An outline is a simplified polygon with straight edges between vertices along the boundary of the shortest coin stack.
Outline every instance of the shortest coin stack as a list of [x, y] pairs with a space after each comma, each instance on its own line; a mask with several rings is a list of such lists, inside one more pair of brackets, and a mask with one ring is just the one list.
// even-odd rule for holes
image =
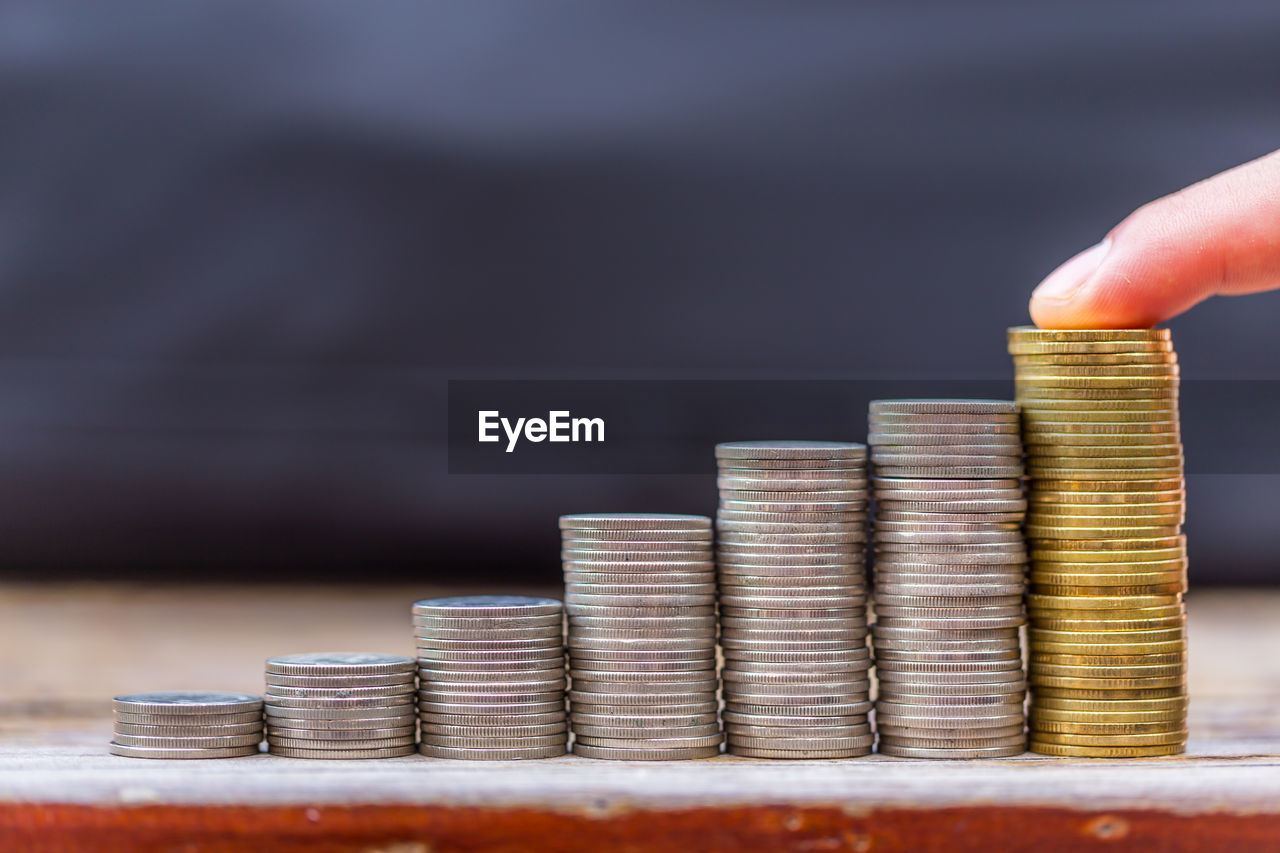
[[112, 754], [128, 757], [166, 759], [196, 759], [238, 757], [257, 754], [263, 737], [262, 698], [248, 694], [194, 691], [172, 691], [124, 695], [113, 699], [114, 736], [109, 748]]
[[266, 704], [268, 749], [271, 754], [295, 758], [350, 759], [389, 758], [413, 754], [416, 742], [413, 699], [416, 688], [413, 659], [406, 656], [355, 652], [321, 652], [274, 657], [266, 660]]
[[415, 602], [413, 612], [420, 681], [419, 703], [422, 737], [419, 752], [429, 757], [480, 760], [541, 759], [566, 754], [568, 730], [565, 702], [566, 676], [563, 637], [563, 605], [558, 599], [526, 596], [481, 595], [441, 598]]

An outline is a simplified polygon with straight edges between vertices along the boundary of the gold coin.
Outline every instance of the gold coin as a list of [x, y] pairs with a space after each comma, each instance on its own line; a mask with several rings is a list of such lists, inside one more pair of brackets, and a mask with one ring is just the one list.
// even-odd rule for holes
[[1119, 737], [1137, 735], [1152, 735], [1186, 731], [1185, 720], [1181, 718], [1138, 723], [1130, 722], [1114, 722], [1092, 723], [1072, 721], [1051, 720], [1035, 717], [1029, 721], [1029, 728], [1034, 732], [1054, 734]]
[[1083, 654], [1067, 654], [1046, 652], [1033, 645], [1029, 659], [1033, 662], [1074, 666], [1117, 666], [1185, 664], [1186, 658], [1185, 649], [1163, 653], [1149, 653], [1120, 655], [1105, 653], [1099, 648]]
[[1169, 378], [1178, 376], [1180, 369], [1176, 359], [1156, 364], [1139, 364], [1131, 362], [1104, 364], [1093, 363], [1077, 364], [1070, 364], [1058, 361], [1047, 363], [1028, 363], [1015, 358], [1016, 376], [1030, 378], [1046, 377], [1052, 379], [1079, 377], [1091, 378], [1100, 377], [1146, 377]]
[[[1121, 399], [1172, 396], [1170, 392], [1180, 387], [1180, 380], [1176, 372], [1163, 375], [1138, 374], [1134, 375], [1114, 375], [1070, 374], [1018, 371], [1015, 377], [1015, 387], [1031, 391], [1039, 390], [1046, 393], [1037, 396], [1052, 399], [1058, 398], [1046, 392], [1069, 390], [1073, 391], [1086, 390], [1092, 395], [1086, 399]], [[1115, 396], [1119, 391], [1131, 391], [1134, 393]], [[1091, 396], [1103, 393], [1103, 397]], [[1067, 398], [1075, 398], [1074, 393]]]
[[1121, 447], [1116, 446], [1049, 444], [1028, 444], [1025, 453], [1042, 464], [1047, 464], [1054, 459], [1111, 459], [1119, 457], [1126, 459], [1140, 459], [1153, 458], [1159, 460], [1171, 458], [1181, 458], [1183, 451], [1181, 443], [1174, 442], [1162, 444], [1128, 445]]
[[1136, 577], [1154, 576], [1172, 574], [1185, 575], [1188, 561], [1183, 558], [1169, 560], [1148, 562], [1112, 562], [1092, 564], [1074, 563], [1060, 563], [1044, 560], [1037, 560], [1031, 567], [1032, 571], [1050, 575], [1059, 575], [1077, 577], [1088, 577], [1092, 575], [1100, 577], [1132, 575]]
[[1083, 724], [1164, 723], [1171, 721], [1182, 721], [1186, 719], [1186, 706], [1182, 705], [1149, 710], [1122, 710], [1111, 708], [1100, 710], [1081, 710], [1053, 708], [1037, 705], [1030, 708], [1029, 715], [1046, 722], [1071, 722]]
[[1050, 410], [1112, 411], [1118, 408], [1127, 411], [1143, 411], [1160, 410], [1171, 416], [1177, 411], [1179, 389], [1176, 384], [1160, 387], [1124, 388], [1079, 388], [1026, 383], [1015, 381], [1015, 400], [1019, 402], [1025, 411]]
[[[1073, 517], [1087, 518], [1092, 517], [1180, 517], [1186, 509], [1183, 500], [1153, 501], [1140, 500], [1106, 503], [1045, 502], [1039, 494], [1028, 500], [1028, 514], [1062, 518]], [[1107, 493], [1104, 497], [1111, 497]]]
[[1128, 594], [1137, 595], [1160, 594], [1176, 594], [1186, 592], [1187, 585], [1181, 581], [1171, 581], [1128, 586], [1107, 586], [1068, 584], [1048, 584], [1032, 580], [1033, 591], [1037, 593], [1055, 595], [1071, 596], [1085, 594]]
[[1117, 478], [1108, 480], [1083, 481], [1077, 478], [1071, 477], [1056, 481], [1052, 480], [1042, 480], [1034, 484], [1030, 497], [1059, 493], [1064, 494], [1077, 494], [1094, 500], [1095, 497], [1114, 493], [1126, 497], [1131, 494], [1177, 493], [1181, 497], [1185, 495], [1185, 483], [1183, 477], [1158, 477], [1143, 481]]
[[1101, 698], [1111, 696], [1118, 698], [1158, 698], [1185, 694], [1185, 674], [1171, 676], [1142, 678], [1093, 678], [1078, 676], [1041, 676], [1028, 678], [1035, 693], [1042, 694], [1046, 691], [1059, 690], [1068, 691], [1067, 695], [1082, 698]]
[[1184, 743], [1188, 734], [1186, 729], [1142, 734], [1117, 735], [1034, 732], [1029, 736], [1037, 742], [1084, 746], [1150, 746], [1173, 743]]
[[[1181, 513], [1157, 514], [1140, 514], [1136, 512], [1127, 512], [1124, 507], [1116, 506], [1112, 512], [1044, 512], [1037, 509], [1026, 516], [1026, 524], [1061, 529], [1091, 529], [1123, 527], [1178, 527], [1180, 523]], [[1068, 537], [1072, 538], [1089, 538], [1087, 537]], [[1179, 535], [1175, 533], [1166, 535]]]
[[1146, 631], [1067, 631], [1033, 626], [1028, 630], [1032, 645], [1042, 642], [1047, 643], [1088, 644], [1108, 649], [1111, 645], [1124, 645], [1175, 642], [1184, 642], [1186, 638], [1184, 628], [1161, 629]]
[[1079, 410], [1043, 408], [1024, 408], [1021, 413], [1021, 421], [1024, 428], [1039, 427], [1048, 428], [1063, 425], [1070, 425], [1074, 427], [1095, 426], [1102, 428], [1141, 425], [1160, 426], [1161, 430], [1167, 431], [1163, 424], [1178, 421], [1178, 409], [1167, 405], [1156, 409], [1147, 410], [1118, 408], [1106, 410], [1086, 409]]
[[1179, 432], [1147, 432], [1131, 434], [1083, 434], [1037, 431], [1023, 433], [1023, 443], [1027, 453], [1034, 454], [1050, 449], [1093, 448], [1100, 452], [1104, 448], [1110, 448], [1114, 452], [1146, 452], [1148, 448], [1176, 445], [1180, 446], [1181, 436]]
[[1092, 356], [1109, 355], [1119, 357], [1139, 357], [1151, 354], [1176, 355], [1170, 341], [1129, 342], [1103, 342], [1091, 341], [1069, 342], [1032, 342], [1010, 341], [1007, 346], [1007, 352], [1014, 357], [1027, 357]]
[[1185, 744], [1181, 743], [1156, 746], [1133, 747], [1129, 746], [1098, 746], [1094, 747], [1044, 743], [1031, 740], [1028, 747], [1031, 752], [1046, 755], [1061, 757], [1126, 758], [1138, 758], [1177, 755], [1185, 752]]
[[[1165, 571], [1141, 573], [1137, 572], [1066, 572], [1045, 570], [1040, 563], [1032, 567], [1029, 577], [1032, 583], [1042, 583], [1048, 585], [1068, 585], [1075, 584], [1085, 586], [1133, 586], [1186, 581], [1186, 570], [1181, 567]], [[1106, 595], [1109, 593], [1101, 592], [1092, 595]], [[1114, 593], [1124, 595], [1130, 593]]]
[[1163, 654], [1186, 651], [1186, 642], [1182, 640], [1170, 641], [1158, 643], [1134, 643], [1130, 644], [1114, 643], [1103, 645], [1088, 643], [1072, 643], [1031, 640], [1029, 644], [1032, 654], [1062, 654], [1080, 656], [1109, 655], [1123, 656], [1128, 655], [1136, 657], [1151, 654]]
[[1056, 619], [1033, 613], [1029, 615], [1030, 625], [1039, 629], [1081, 633], [1080, 634], [1114, 631], [1140, 632], [1168, 630], [1182, 630], [1185, 626], [1185, 620], [1183, 616], [1137, 620]]
[[1029, 555], [1034, 565], [1039, 566], [1043, 564], [1063, 564], [1086, 565], [1114, 563], [1128, 564], [1173, 561], [1187, 561], [1185, 549], [1173, 548], [1153, 550], [1119, 551], [1062, 551], [1040, 546], [1039, 544], [1053, 540], [1035, 540]]
[[1006, 334], [1008, 343], [1079, 343], [1124, 342], [1128, 343], [1171, 342], [1171, 331], [1167, 328], [1091, 329], [1042, 329], [1034, 326], [1023, 325], [1008, 328]]
[[1026, 456], [1028, 466], [1044, 469], [1049, 468], [1102, 470], [1111, 469], [1150, 469], [1159, 468], [1180, 469], [1185, 461], [1181, 450], [1149, 454], [1125, 451], [1113, 451], [1099, 455], [1098, 448], [1075, 448], [1090, 451], [1086, 455], [1060, 451], [1064, 448], [1040, 448], [1045, 452], [1039, 452], [1035, 449], [1029, 449]]
[[1126, 611], [1136, 609], [1143, 609], [1181, 607], [1181, 601], [1175, 596], [1070, 596], [1058, 597], [1030, 595], [1027, 600], [1030, 605], [1044, 608], [1055, 609], [1098, 611]]
[[1124, 469], [1120, 468], [1102, 469], [1086, 469], [1078, 468], [1048, 467], [1029, 465], [1024, 473], [1031, 479], [1031, 486], [1034, 490], [1039, 481], [1073, 479], [1085, 485], [1093, 481], [1129, 478], [1136, 481], [1157, 478], [1181, 477], [1184, 472], [1182, 466], [1160, 468]]
[[1103, 713], [1174, 712], [1185, 713], [1189, 700], [1185, 694], [1161, 698], [1118, 698], [1094, 699], [1050, 696], [1040, 693], [1033, 698], [1032, 711], [1038, 711], [1046, 709], [1061, 712], [1094, 712]]
[[1068, 352], [1028, 354], [1014, 354], [1012, 358], [1015, 366], [1047, 366], [1068, 365], [1083, 366], [1160, 365], [1177, 364], [1177, 354], [1171, 351], [1154, 351], [1152, 352], [1090, 353], [1072, 353]]
[[[1163, 518], [1157, 517], [1096, 519], [1096, 524], [1092, 519], [1064, 517], [1059, 519], [1046, 521], [1042, 515], [1033, 520], [1026, 520], [1025, 535], [1038, 541], [1047, 541], [1060, 536], [1073, 541], [1088, 538], [1112, 540], [1133, 535], [1177, 535], [1181, 530], [1181, 525], [1176, 516]], [[1102, 522], [1109, 522], [1109, 526], [1102, 526]]]
[[1178, 678], [1185, 678], [1186, 666], [1185, 661], [1170, 664], [1134, 665], [1076, 665], [1048, 663], [1033, 660], [1028, 666], [1028, 674], [1036, 679], [1066, 677], [1089, 679], [1112, 679], [1123, 682], [1123, 686], [1145, 686], [1151, 679]]

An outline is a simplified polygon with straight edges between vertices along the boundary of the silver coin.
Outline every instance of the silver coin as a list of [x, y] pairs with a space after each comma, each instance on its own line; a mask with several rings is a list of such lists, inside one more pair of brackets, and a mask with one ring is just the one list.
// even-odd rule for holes
[[869, 732], [861, 735], [847, 736], [826, 735], [819, 737], [755, 737], [747, 735], [738, 735], [730, 738], [731, 748], [735, 750], [741, 748], [776, 751], [797, 751], [818, 750], [824, 752], [869, 747], [875, 740]]
[[896, 757], [915, 758], [962, 759], [973, 759], [1003, 757], [1009, 757], [1022, 754], [1026, 751], [1025, 746], [1014, 746], [994, 748], [972, 749], [924, 749], [882, 744], [878, 751], [882, 754]]
[[575, 669], [573, 675], [575, 684], [597, 682], [658, 684], [697, 683], [715, 679], [712, 670], [697, 670], [677, 672], [625, 671], [610, 672]]
[[643, 737], [601, 737], [577, 735], [575, 746], [588, 746], [602, 748], [634, 748], [640, 744], [652, 749], [693, 749], [717, 746], [723, 742], [723, 734], [718, 731], [713, 734], [698, 736], [666, 737], [647, 736]]
[[534, 760], [558, 757], [567, 754], [568, 750], [565, 744], [537, 747], [497, 748], [471, 748], [436, 746], [429, 743], [423, 743], [418, 745], [418, 752], [424, 756], [436, 758], [472, 760]]
[[268, 672], [265, 678], [267, 685], [273, 687], [308, 688], [340, 688], [385, 687], [403, 685], [412, 685], [415, 677], [413, 670], [391, 675], [300, 676], [288, 675]]
[[872, 732], [869, 723], [864, 722], [860, 724], [843, 726], [829, 725], [806, 725], [784, 726], [727, 724], [725, 731], [727, 740], [734, 742], [743, 742], [746, 738], [785, 739], [790, 738], [859, 737], [868, 735]]
[[[730, 488], [727, 484], [719, 486], [719, 498], [722, 502], [750, 502], [763, 505], [769, 505], [779, 502], [797, 504], [824, 504], [854, 502], [864, 502], [868, 500], [868, 480], [843, 482], [844, 488], [825, 490], [814, 487], [802, 491], [799, 487], [773, 490], [758, 488]], [[779, 483], [789, 481], [773, 481]]]
[[865, 529], [860, 528], [841, 532], [836, 531], [805, 533], [772, 533], [749, 531], [722, 530], [718, 537], [718, 548], [729, 545], [815, 546], [832, 545], [841, 546], [856, 545], [866, 541], [867, 535]]
[[[1020, 596], [1026, 589], [1026, 583], [1019, 578], [1013, 581], [1001, 583], [950, 583], [942, 584], [930, 583], [926, 584], [907, 582], [899, 582], [889, 579], [878, 579], [875, 588], [878, 601], [887, 595], [896, 599], [921, 598], [927, 599], [982, 598], [993, 598], [992, 603], [1009, 603], [1008, 598]], [[906, 604], [905, 600], [897, 603]]]
[[625, 555], [637, 555], [638, 559], [654, 560], [663, 558], [668, 554], [680, 555], [689, 552], [708, 552], [712, 543], [712, 537], [709, 532], [705, 539], [697, 540], [647, 541], [637, 540], [612, 541], [608, 540], [582, 540], [566, 537], [562, 539], [561, 550], [565, 552], [582, 552], [611, 555], [608, 559], [625, 559]]
[[717, 538], [722, 540], [727, 536], [763, 536], [777, 538], [783, 542], [782, 537], [839, 537], [866, 533], [866, 527], [863, 523], [841, 522], [807, 522], [732, 520], [718, 517], [716, 522]]
[[776, 663], [815, 664], [856, 659], [867, 652], [867, 646], [854, 643], [851, 648], [829, 650], [800, 650], [765, 648], [724, 649], [726, 666], [736, 666], [741, 663]]
[[251, 694], [202, 691], [163, 691], [131, 694], [114, 697], [112, 705], [115, 712], [157, 714], [171, 713], [189, 715], [210, 713], [215, 714], [224, 714], [259, 710], [262, 706], [262, 698]]
[[482, 682], [519, 683], [523, 684], [552, 682], [565, 676], [567, 668], [562, 661], [554, 668], [528, 670], [488, 669], [476, 671], [463, 670], [455, 671], [432, 669], [419, 669], [420, 677], [424, 685], [438, 681], [454, 683], [478, 683]]
[[633, 741], [637, 739], [669, 739], [680, 738], [723, 737], [718, 723], [714, 722], [708, 724], [693, 726], [670, 726], [666, 727], [644, 726], [643, 727], [574, 725], [573, 730], [576, 736], [592, 739], [627, 739]]
[[720, 684], [712, 672], [700, 679], [695, 681], [614, 681], [598, 679], [575, 679], [573, 692], [576, 694], [641, 695], [705, 692], [714, 692]]
[[576, 743], [573, 748], [573, 754], [580, 757], [613, 760], [650, 761], [685, 760], [716, 757], [720, 754], [720, 746], [693, 748], [662, 749], [656, 748], [613, 748], [599, 747]]
[[567, 692], [572, 706], [600, 704], [615, 706], [659, 706], [694, 705], [709, 700], [715, 693], [713, 688], [699, 690], [692, 690], [681, 692], [636, 692], [624, 693], [620, 692], [596, 693], [573, 689]]
[[415, 646], [419, 652], [418, 657], [422, 657], [421, 651], [436, 649], [464, 652], [489, 652], [551, 650], [558, 648], [561, 637], [555, 636], [540, 638], [512, 639], [482, 639], [466, 640], [454, 638], [438, 638], [420, 635], [415, 637]]
[[731, 523], [735, 524], [818, 525], [845, 525], [861, 527], [865, 524], [867, 512], [863, 511], [849, 512], [817, 512], [795, 513], [762, 512], [746, 510], [731, 510], [721, 509], [716, 516], [718, 524]]
[[950, 453], [963, 452], [968, 448], [1014, 448], [1020, 454], [1022, 444], [1019, 434], [1015, 432], [969, 433], [922, 431], [914, 429], [909, 425], [877, 425], [869, 434], [868, 440], [872, 454], [877, 447], [910, 447], [921, 448], [921, 452], [927, 452], [924, 448]]
[[553, 615], [559, 613], [562, 607], [560, 600], [544, 597], [488, 595], [445, 597], [418, 601], [413, 604], [413, 612], [418, 615], [441, 615], [464, 614], [468, 616], [542, 615]]
[[947, 737], [933, 738], [911, 737], [894, 737], [882, 736], [880, 742], [882, 746], [899, 747], [910, 749], [931, 749], [962, 750], [1008, 748], [1021, 746], [1025, 752], [1026, 734], [998, 737]]
[[696, 648], [617, 648], [613, 649], [595, 648], [578, 648], [570, 651], [570, 668], [579, 666], [581, 661], [614, 662], [620, 663], [639, 662], [651, 663], [670, 662], [690, 662], [714, 659], [714, 646], [710, 645]]
[[537, 737], [567, 733], [569, 729], [567, 721], [540, 725], [522, 725], [482, 726], [422, 724], [421, 729], [423, 738], [430, 736], [518, 738]]
[[897, 661], [915, 660], [937, 662], [995, 661], [1021, 659], [1021, 649], [1017, 647], [1001, 649], [985, 649], [926, 651], [916, 649], [900, 650], [881, 644], [876, 644], [876, 660]]
[[270, 704], [265, 706], [266, 719], [268, 723], [276, 719], [333, 720], [331, 721], [380, 719], [414, 713], [412, 695], [403, 699], [397, 698], [395, 704], [373, 705], [362, 703], [355, 706], [327, 705], [316, 707], [304, 705], [290, 707]]
[[653, 528], [647, 529], [607, 530], [589, 529], [568, 529], [563, 531], [562, 538], [585, 542], [592, 541], [605, 541], [617, 543], [631, 541], [649, 542], [710, 541], [711, 533], [709, 528], [695, 529], [669, 529]]
[[270, 754], [281, 757], [341, 760], [357, 760], [401, 757], [413, 755], [417, 749], [415, 745], [410, 744], [402, 746], [364, 749], [318, 749], [296, 748], [271, 745], [269, 749]]
[[410, 681], [405, 683], [370, 687], [363, 686], [349, 687], [342, 686], [329, 688], [301, 687], [294, 687], [272, 684], [268, 684], [263, 696], [266, 701], [275, 702], [280, 698], [323, 699], [365, 699], [405, 695], [413, 692], [415, 685]]
[[494, 628], [513, 629], [526, 629], [532, 632], [540, 630], [553, 630], [561, 624], [562, 614], [557, 613], [552, 615], [542, 616], [498, 616], [488, 617], [412, 615], [412, 620], [415, 627], [469, 628], [478, 629]]
[[785, 662], [770, 662], [726, 660], [723, 675], [734, 674], [738, 676], [754, 675], [797, 675], [817, 677], [829, 674], [836, 675], [842, 672], [864, 672], [871, 661], [868, 648], [864, 647], [849, 654], [848, 659], [818, 662], [807, 661]]
[[[715, 669], [715, 658], [709, 657], [704, 659], [688, 661], [625, 661], [625, 675], [639, 679], [647, 677], [659, 677], [664, 674], [691, 673]], [[590, 678], [597, 674], [612, 672], [617, 673], [617, 662], [604, 662], [585, 659], [575, 659], [572, 670], [574, 678]]]
[[262, 719], [262, 712], [260, 708], [251, 712], [231, 714], [176, 714], [160, 713], [154, 714], [142, 713], [114, 712], [113, 717], [115, 723], [149, 726], [196, 727], [235, 725], [247, 723], [260, 723]]
[[855, 749], [829, 750], [810, 749], [806, 750], [783, 750], [747, 747], [733, 744], [729, 744], [729, 752], [738, 757], [758, 758], [776, 760], [820, 760], [854, 758], [871, 754], [871, 745]]
[[412, 673], [414, 659], [405, 656], [362, 652], [319, 652], [278, 656], [266, 659], [265, 672], [287, 676], [340, 676], [367, 677], [388, 676], [400, 673]]
[[590, 720], [610, 718], [663, 717], [701, 717], [718, 713], [719, 709], [719, 700], [713, 698], [693, 704], [675, 705], [664, 704], [648, 705], [611, 705], [591, 703], [580, 704], [574, 707], [570, 715], [571, 722], [583, 722]]
[[611, 594], [595, 595], [572, 593], [566, 595], [566, 601], [573, 606], [589, 606], [593, 605], [617, 607], [671, 606], [711, 606], [716, 602], [714, 593], [678, 595], [665, 594], [641, 595], [617, 595]]
[[563, 711], [565, 700], [561, 697], [551, 701], [517, 702], [481, 702], [435, 701], [419, 698], [418, 707], [420, 713], [436, 715], [467, 716], [500, 715], [507, 716], [519, 714], [542, 714]]
[[560, 625], [550, 626], [536, 630], [518, 628], [514, 629], [502, 628], [444, 628], [432, 626], [422, 626], [414, 624], [414, 634], [420, 637], [435, 640], [486, 641], [544, 641], [558, 638], [560, 634]]
[[713, 570], [709, 569], [695, 572], [625, 572], [611, 573], [570, 570], [564, 572], [564, 583], [580, 590], [583, 585], [635, 585], [650, 586], [671, 585], [694, 585], [714, 582], [715, 574]]
[[851, 442], [777, 440], [773, 441], [741, 441], [720, 443], [715, 446], [715, 458], [722, 459], [864, 459], [867, 451], [866, 445]]
[[456, 736], [432, 736], [423, 738], [423, 743], [436, 747], [471, 749], [479, 748], [492, 749], [536, 749], [568, 744], [568, 733], [538, 737], [478, 737]]
[[907, 431], [914, 435], [983, 436], [1016, 435], [1020, 434], [1019, 421], [1015, 418], [1004, 418], [997, 420], [989, 420], [957, 416], [943, 420], [942, 416], [932, 416], [932, 420], [912, 416], [890, 415], [873, 415], [868, 418], [869, 429], [877, 434], [886, 432]]
[[416, 724], [392, 728], [371, 728], [358, 730], [302, 729], [272, 726], [267, 729], [268, 738], [274, 743], [285, 745], [285, 741], [291, 740], [306, 741], [316, 741], [318, 746], [326, 749], [325, 744], [336, 742], [358, 742], [360, 746], [367, 746], [366, 741], [399, 740], [415, 737], [417, 730]]
[[214, 759], [252, 756], [261, 753], [258, 744], [239, 747], [217, 748], [161, 748], [135, 747], [113, 743], [108, 746], [112, 755], [135, 758], [158, 759]]
[[560, 530], [635, 530], [639, 529], [684, 530], [705, 530], [711, 528], [711, 521], [709, 517], [697, 515], [624, 513], [606, 513], [602, 514], [578, 514], [561, 516], [559, 520]]
[[935, 415], [962, 415], [972, 417], [1016, 417], [1021, 409], [1015, 401], [1007, 400], [973, 399], [962, 398], [948, 399], [905, 399], [892, 399], [872, 400], [869, 405], [869, 412], [871, 416], [896, 415], [930, 416]]
[[567, 687], [567, 678], [562, 676], [558, 678], [540, 681], [500, 682], [495, 681], [463, 682], [449, 682], [434, 680], [423, 684], [419, 694], [428, 694], [438, 701], [453, 695], [522, 695], [552, 693]]
[[886, 701], [882, 699], [875, 703], [877, 716], [908, 718], [921, 716], [936, 719], [952, 718], [963, 719], [996, 719], [1022, 718], [1022, 705], [1017, 703], [980, 706], [972, 706], [962, 705], [946, 706], [910, 704]]
[[692, 629], [706, 628], [715, 629], [716, 621], [714, 613], [694, 616], [661, 616], [601, 617], [574, 615], [569, 617], [570, 628], [608, 628], [631, 629], [654, 627], [666, 627]]
[[555, 711], [539, 713], [489, 714], [457, 714], [424, 712], [419, 715], [422, 727], [438, 726], [459, 726], [478, 729], [494, 727], [520, 726], [567, 725], [568, 712], [562, 707]]
[[116, 721], [113, 726], [113, 732], [117, 735], [125, 735], [166, 738], [186, 738], [194, 736], [212, 736], [217, 737], [258, 734], [259, 740], [264, 727], [261, 718], [252, 722], [225, 725], [193, 726], [141, 725]]
[[940, 687], [934, 692], [912, 693], [888, 689], [890, 685], [886, 683], [882, 685], [878, 701], [916, 706], [970, 707], [1004, 705], [1022, 705], [1026, 694], [1025, 689], [1000, 690], [983, 693], [968, 691], [961, 693], [944, 692]]
[[842, 608], [762, 608], [725, 606], [721, 608], [725, 618], [759, 619], [828, 619], [861, 618], [867, 615], [866, 603]]
[[985, 726], [976, 730], [969, 728], [948, 728], [904, 726], [882, 723], [877, 723], [877, 733], [895, 738], [940, 738], [953, 737], [957, 738], [972, 737], [1014, 737], [1025, 734], [1025, 727], [1020, 720], [1009, 725], [997, 726]]
[[635, 584], [590, 584], [566, 583], [566, 597], [576, 600], [581, 596], [665, 596], [680, 597], [713, 593], [715, 589], [714, 579], [705, 582], [692, 584], [659, 584], [655, 585]]
[[723, 516], [734, 513], [781, 515], [797, 519], [819, 515], [827, 515], [855, 521], [866, 516], [869, 505], [869, 496], [863, 491], [860, 497], [852, 500], [844, 499], [826, 501], [796, 500], [790, 495], [769, 500], [739, 498], [721, 494], [718, 503], [718, 515]]
[[113, 733], [113, 743], [122, 746], [156, 749], [220, 749], [255, 745], [261, 742], [263, 738], [261, 730], [247, 734], [233, 735], [190, 736], [173, 737], [134, 735], [118, 732]]
[[271, 695], [266, 696], [265, 708], [323, 709], [332, 714], [340, 709], [379, 709], [400, 704], [412, 704], [414, 694], [410, 692], [400, 695], [353, 698], [316, 698], [282, 697]]
[[893, 510], [886, 510], [881, 507], [876, 514], [877, 521], [917, 524], [925, 523], [934, 520], [950, 523], [976, 524], [989, 522], [1000, 524], [1020, 524], [1027, 514], [1022, 510], [1002, 512], [899, 511]]
[[350, 731], [368, 729], [395, 729], [413, 725], [416, 721], [416, 711], [410, 706], [402, 706], [407, 709], [406, 713], [385, 717], [370, 717], [336, 720], [291, 717], [280, 715], [274, 715], [267, 719], [267, 726], [288, 729], [305, 729], [313, 731], [323, 730], [328, 731]]
[[[723, 718], [728, 721], [733, 714], [743, 718], [756, 716], [773, 717], [821, 717], [848, 717], [866, 715], [873, 707], [872, 703], [865, 699], [844, 704], [816, 704], [812, 705], [758, 704], [737, 702], [726, 699]], [[809, 724], [816, 725], [818, 721], [810, 721]]]

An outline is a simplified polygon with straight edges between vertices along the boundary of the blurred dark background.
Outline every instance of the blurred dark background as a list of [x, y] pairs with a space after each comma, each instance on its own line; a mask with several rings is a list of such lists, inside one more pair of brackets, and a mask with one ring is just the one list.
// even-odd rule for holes
[[[0, 572], [16, 578], [389, 579], [479, 584], [557, 580], [556, 514], [584, 510], [714, 511], [713, 471], [681, 476], [449, 475], [445, 454], [448, 379], [1008, 379], [1004, 327], [1026, 321], [1026, 297], [1039, 279], [1141, 203], [1280, 146], [1280, 4], [1259, 2], [1129, 2], [589, 3], [43, 2], [0, 2]], [[1193, 584], [1273, 580], [1280, 475], [1205, 471], [1189, 481]], [[1172, 324], [1186, 377], [1276, 379], [1280, 293], [1206, 303]], [[862, 439], [865, 420], [759, 402], [791, 437]], [[1215, 406], [1184, 409], [1190, 459], [1218, 435]], [[675, 423], [672, 440], [705, 441], [699, 423]]]

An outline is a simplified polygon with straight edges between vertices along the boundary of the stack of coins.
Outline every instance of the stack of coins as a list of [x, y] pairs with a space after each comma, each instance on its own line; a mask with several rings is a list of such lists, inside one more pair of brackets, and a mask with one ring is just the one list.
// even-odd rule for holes
[[167, 691], [124, 695], [113, 698], [114, 735], [108, 750], [113, 754], [126, 757], [164, 759], [196, 759], [237, 757], [257, 754], [263, 737], [262, 698], [248, 694], [194, 691]]
[[865, 555], [868, 500], [865, 445], [845, 442], [797, 441], [750, 441], [717, 444], [719, 503], [717, 526], [726, 735], [730, 753], [759, 758], [846, 758], [868, 754], [874, 744], [868, 721], [871, 659], [867, 645]]
[[562, 516], [561, 524], [571, 680], [570, 703], [575, 755], [594, 758], [646, 760], [702, 758], [719, 754], [723, 739], [717, 713], [715, 578], [710, 519], [704, 516], [649, 514], [586, 514]]
[[1026, 506], [1020, 481], [1023, 471], [1017, 405], [1009, 400], [884, 400], [871, 402], [869, 420], [876, 506], [873, 533], [875, 553], [874, 599], [877, 621], [873, 631], [878, 684], [876, 719], [880, 753], [904, 757], [935, 758], [973, 758], [1015, 755], [1026, 751], [1023, 708], [1026, 689], [1019, 634], [1023, 620], [1027, 552], [1020, 527]]
[[267, 659], [265, 670], [268, 751], [275, 755], [297, 758], [338, 759], [366, 759], [405, 756], [413, 753], [417, 741], [412, 708], [415, 686], [414, 660], [405, 656], [355, 652], [324, 652], [281, 656]]
[[559, 600], [543, 597], [480, 595], [423, 600], [413, 604], [413, 619], [417, 648], [420, 685], [421, 754], [439, 758], [495, 760], [540, 759], [566, 754], [568, 735], [565, 702], [566, 675], [563, 636], [563, 606]]
[[1186, 740], [1186, 642], [1185, 631], [1186, 545], [1182, 530], [1185, 494], [1178, 408], [1179, 368], [1167, 329], [1052, 331], [1016, 327], [1008, 332], [1009, 349], [1014, 358], [1030, 480], [1027, 532], [1031, 550], [1030, 640], [1031, 748], [1037, 752], [1062, 756], [1131, 757], [1183, 753]]

